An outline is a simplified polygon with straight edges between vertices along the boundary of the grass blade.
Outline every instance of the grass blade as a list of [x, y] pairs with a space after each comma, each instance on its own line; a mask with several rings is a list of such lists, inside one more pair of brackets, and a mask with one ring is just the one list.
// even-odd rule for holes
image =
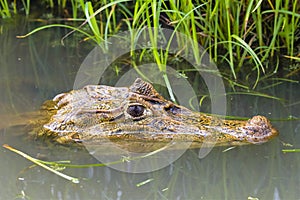
[[61, 177], [74, 183], [79, 183], [79, 179], [77, 178], [72, 177], [62, 173], [56, 170], [55, 170], [48, 166], [40, 162], [39, 161], [39, 160], [32, 157], [6, 144], [4, 144], [3, 147], [11, 151], [20, 155], [28, 160], [45, 169]]

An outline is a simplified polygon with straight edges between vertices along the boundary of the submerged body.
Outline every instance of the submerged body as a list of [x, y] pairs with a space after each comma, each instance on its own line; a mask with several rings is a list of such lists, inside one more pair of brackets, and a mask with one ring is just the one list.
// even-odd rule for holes
[[111, 141], [121, 146], [134, 151], [140, 151], [139, 148], [148, 148], [157, 147], [157, 144], [164, 145], [173, 141], [192, 142], [192, 146], [197, 147], [204, 142], [209, 145], [236, 145], [265, 143], [279, 133], [272, 126], [267, 118], [263, 116], [255, 116], [247, 121], [229, 120], [221, 120], [215, 117], [190, 110], [165, 99], [160, 95], [156, 91], [151, 84], [137, 78], [136, 81], [129, 87], [113, 87], [101, 85], [89, 85], [80, 90], [76, 90], [58, 95], [51, 101], [47, 102], [44, 106], [44, 111], [48, 116], [42, 127], [36, 133], [38, 138], [44, 137], [50, 138], [56, 142], [63, 144], [76, 143], [99, 145], [104, 142]]

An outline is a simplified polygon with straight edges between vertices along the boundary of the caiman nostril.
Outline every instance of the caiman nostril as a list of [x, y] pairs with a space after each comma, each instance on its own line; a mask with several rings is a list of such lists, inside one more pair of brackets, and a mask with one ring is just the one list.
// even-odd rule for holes
[[259, 126], [265, 128], [271, 128], [271, 126], [270, 122], [267, 118], [263, 116], [258, 115], [256, 116], [255, 116], [248, 120], [247, 125], [252, 126]]

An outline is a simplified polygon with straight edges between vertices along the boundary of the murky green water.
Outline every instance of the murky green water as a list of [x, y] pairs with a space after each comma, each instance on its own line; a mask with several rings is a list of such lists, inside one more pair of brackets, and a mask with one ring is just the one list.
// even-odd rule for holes
[[[81, 178], [78, 185], [65, 180], [39, 167], [32, 167], [32, 163], [21, 157], [1, 147], [0, 152], [0, 199], [165, 199], [246, 199], [251, 196], [261, 199], [299, 199], [300, 193], [298, 188], [300, 183], [300, 153], [282, 153], [282, 149], [290, 148], [283, 146], [283, 143], [293, 144], [293, 148], [300, 148], [300, 121], [273, 121], [280, 133], [279, 137], [266, 144], [237, 147], [229, 151], [223, 152], [227, 147], [216, 147], [204, 159], [199, 159], [197, 150], [189, 150], [179, 159], [163, 169], [149, 173], [135, 174], [122, 172], [106, 167], [95, 167], [80, 169], [67, 169], [63, 173]], [[65, 46], [61, 46], [58, 41], [66, 31], [59, 29], [55, 29], [44, 31], [25, 39], [16, 39], [16, 35], [23, 34], [33, 29], [33, 25], [22, 22], [9, 22], [1, 21], [0, 44], [0, 121], [1, 126], [0, 135], [1, 145], [8, 144], [33, 156], [47, 160], [71, 160], [73, 164], [84, 163], [94, 163], [98, 161], [86, 152], [46, 145], [26, 140], [22, 126], [15, 126], [9, 129], [9, 124], [17, 124], [23, 121], [16, 117], [20, 113], [37, 110], [44, 100], [50, 99], [57, 94], [72, 89], [75, 75], [87, 51], [78, 49], [74, 44], [78, 44], [80, 49], [86, 48], [76, 38], [71, 37], [66, 40]], [[258, 113], [271, 118], [286, 118], [290, 116], [300, 117], [300, 85], [295, 83], [285, 83], [274, 88], [267, 90], [268, 94], [274, 95], [286, 99], [284, 103], [275, 100], [244, 95], [229, 95], [228, 114], [249, 117]], [[148, 183], [140, 184], [148, 180]]]

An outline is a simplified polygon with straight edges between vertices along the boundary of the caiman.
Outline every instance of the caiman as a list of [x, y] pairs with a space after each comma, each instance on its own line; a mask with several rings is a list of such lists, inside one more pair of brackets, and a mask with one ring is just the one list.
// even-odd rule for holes
[[214, 116], [192, 111], [163, 98], [154, 88], [151, 84], [139, 78], [129, 87], [114, 87], [102, 85], [90, 85], [78, 90], [73, 90], [67, 93], [59, 94], [52, 100], [47, 101], [42, 107], [42, 111], [47, 117], [34, 123], [35, 127], [32, 132], [36, 138], [43, 138], [61, 144], [67, 144], [100, 145], [108, 141], [112, 142], [131, 151], [148, 151], [175, 141], [189, 142], [193, 142], [191, 147], [199, 147], [204, 142], [209, 145], [214, 146], [253, 144], [258, 144], [266, 142], [278, 134], [277, 130], [272, 126], [270, 122], [266, 117], [258, 115], [251, 118], [247, 121], [233, 120], [221, 120]]

